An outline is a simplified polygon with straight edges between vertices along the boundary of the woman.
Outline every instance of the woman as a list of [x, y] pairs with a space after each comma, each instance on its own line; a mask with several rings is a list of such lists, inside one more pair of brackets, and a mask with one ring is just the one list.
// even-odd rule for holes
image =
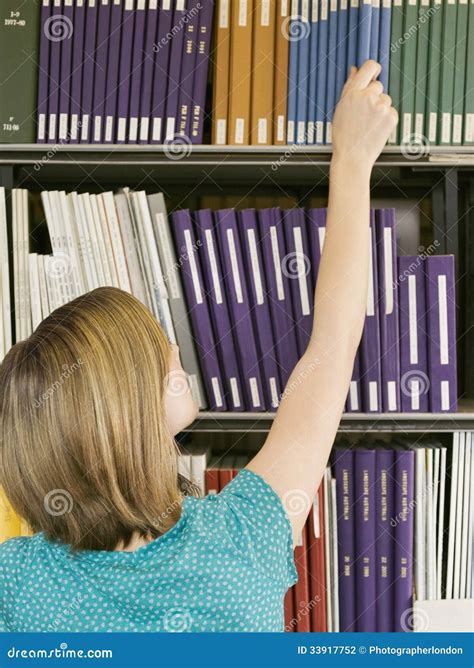
[[[17, 512], [28, 521], [37, 535], [11, 540], [0, 546], [0, 631], [281, 631], [283, 627], [283, 597], [296, 578], [292, 546], [300, 534], [320, 482], [340, 420], [365, 317], [369, 259], [369, 192], [371, 168], [397, 122], [397, 114], [377, 80], [381, 66], [370, 60], [358, 70], [352, 70], [333, 118], [333, 149], [326, 235], [315, 297], [315, 322], [308, 348], [294, 370], [267, 439], [261, 450], [220, 494], [200, 499], [182, 496], [178, 482], [175, 435], [194, 420], [197, 410], [189, 390], [181, 397], [166, 389], [171, 376], [182, 373], [177, 350], [170, 346], [160, 326], [134, 297], [113, 288], [100, 288], [54, 311], [28, 339], [14, 346], [0, 368], [1, 391], [0, 402], [1, 420], [0, 481]], [[288, 516], [284, 507], [297, 496], [302, 502]]]

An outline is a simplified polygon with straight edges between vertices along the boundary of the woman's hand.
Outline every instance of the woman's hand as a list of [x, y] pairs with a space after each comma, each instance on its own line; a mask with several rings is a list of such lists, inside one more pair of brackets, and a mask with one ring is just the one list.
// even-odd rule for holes
[[383, 84], [376, 80], [381, 70], [381, 65], [372, 60], [367, 60], [358, 71], [354, 66], [343, 89], [340, 100], [335, 110], [332, 127], [333, 162], [338, 163], [342, 161], [351, 165], [355, 168], [370, 171], [398, 121], [398, 113], [392, 106], [391, 97], [383, 93]]

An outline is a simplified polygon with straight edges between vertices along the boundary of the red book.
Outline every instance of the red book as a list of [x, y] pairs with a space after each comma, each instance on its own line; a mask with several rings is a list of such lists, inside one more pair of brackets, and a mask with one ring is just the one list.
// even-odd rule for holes
[[222, 468], [224, 469], [219, 469], [219, 487], [221, 491], [231, 480], [232, 480], [234, 471], [230, 468]]
[[325, 562], [324, 525], [324, 503], [323, 484], [321, 484], [314, 504], [309, 516], [308, 535], [309, 542], [310, 580], [311, 612], [311, 632], [327, 632], [326, 603], [326, 585]]
[[307, 524], [302, 531], [302, 535], [299, 542], [295, 548], [295, 562], [298, 575], [298, 581], [294, 586], [294, 615], [297, 621], [296, 628], [296, 632], [310, 632], [311, 609], [309, 603], [310, 599], [309, 590], [309, 570]]
[[291, 632], [295, 631], [295, 624], [293, 608], [293, 588], [290, 588], [287, 592], [285, 596], [284, 603], [284, 616], [285, 632]]
[[206, 494], [217, 494], [219, 491], [219, 470], [214, 468], [210, 468], [205, 470], [205, 484]]

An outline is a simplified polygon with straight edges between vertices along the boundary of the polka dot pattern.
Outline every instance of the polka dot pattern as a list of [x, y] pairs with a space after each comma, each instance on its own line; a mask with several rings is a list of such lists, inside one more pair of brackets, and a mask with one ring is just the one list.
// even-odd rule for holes
[[293, 553], [290, 523], [278, 496], [260, 476], [245, 468], [220, 493], [200, 499], [185, 497], [181, 518], [175, 526], [163, 536], [133, 552], [83, 551], [75, 554], [64, 544], [48, 542], [41, 533], [29, 538], [17, 538], [0, 545], [0, 631], [60, 632], [157, 632], [260, 632], [283, 631], [283, 598], [287, 590], [297, 579]]

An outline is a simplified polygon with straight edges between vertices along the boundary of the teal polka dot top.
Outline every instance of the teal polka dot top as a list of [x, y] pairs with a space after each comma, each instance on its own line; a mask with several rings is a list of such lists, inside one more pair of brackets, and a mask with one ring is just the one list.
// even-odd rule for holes
[[269, 632], [284, 631], [283, 599], [287, 589], [297, 581], [293, 553], [290, 523], [279, 498], [270, 486], [256, 474], [244, 468], [219, 494], [203, 498], [185, 497], [182, 514], [176, 525], [164, 535], [133, 552], [82, 551], [74, 554], [65, 544], [48, 542], [43, 534], [10, 540], [0, 545], [0, 631], [24, 632]]

